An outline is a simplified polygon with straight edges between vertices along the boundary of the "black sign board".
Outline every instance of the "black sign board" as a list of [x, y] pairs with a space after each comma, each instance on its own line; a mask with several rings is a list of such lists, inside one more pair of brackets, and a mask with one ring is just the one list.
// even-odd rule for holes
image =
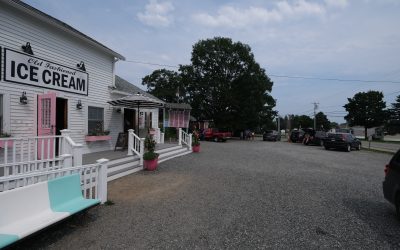
[[118, 135], [118, 136], [115, 147], [114, 151], [118, 150], [117, 149], [117, 148], [122, 149], [122, 150], [127, 148], [128, 146], [128, 133], [120, 132]]

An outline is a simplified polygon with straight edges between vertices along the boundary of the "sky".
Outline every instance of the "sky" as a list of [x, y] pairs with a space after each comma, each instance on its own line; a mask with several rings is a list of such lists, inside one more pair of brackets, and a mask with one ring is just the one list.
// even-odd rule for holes
[[[178, 64], [190, 64], [192, 46], [200, 40], [221, 36], [250, 45], [257, 62], [261, 65], [274, 83], [271, 94], [277, 101], [276, 109], [282, 117], [288, 114], [313, 115], [314, 102], [319, 103], [317, 111], [323, 111], [331, 121], [344, 122], [345, 112], [343, 106], [355, 93], [375, 90], [384, 92], [387, 105], [393, 103], [400, 92], [400, 0], [278, 0], [274, 1], [251, 0], [221, 1], [211, 0], [195, 1], [173, 0], [115, 0], [111, 1], [89, 0], [25, 0], [28, 4], [66, 23], [126, 57], [126, 61], [118, 61], [115, 72], [123, 78], [136, 85], [141, 87], [142, 78], [156, 70], [164, 67], [150, 64], [170, 65], [166, 69], [177, 70]], [[362, 80], [360, 81], [339, 81], [341, 80]], [[322, 79], [340, 79], [327, 81]]]

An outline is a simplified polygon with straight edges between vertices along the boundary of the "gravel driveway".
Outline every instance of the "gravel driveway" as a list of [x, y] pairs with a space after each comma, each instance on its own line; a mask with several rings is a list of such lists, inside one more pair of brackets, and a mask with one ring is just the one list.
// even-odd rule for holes
[[202, 142], [201, 153], [189, 155], [161, 163], [157, 172], [140, 172], [109, 183], [109, 197], [115, 204], [111, 206], [98, 206], [83, 214], [79, 214], [22, 242], [17, 248], [76, 249], [221, 249], [301, 248], [305, 249], [330, 248], [362, 249], [367, 248], [400, 248], [400, 222], [396, 220], [394, 208], [383, 198], [381, 186], [384, 165], [389, 161], [390, 155], [364, 151], [353, 151], [349, 153], [337, 151], [326, 151], [322, 147], [306, 146], [284, 142], [265, 142], [257, 141], [229, 141], [225, 143]]

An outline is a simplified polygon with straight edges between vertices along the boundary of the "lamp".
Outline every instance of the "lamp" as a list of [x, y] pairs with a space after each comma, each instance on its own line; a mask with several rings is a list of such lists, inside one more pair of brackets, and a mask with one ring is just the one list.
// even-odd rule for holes
[[24, 92], [26, 91], [22, 92], [22, 96], [20, 98], [20, 103], [25, 105], [26, 104], [28, 103], [27, 96], [26, 97], [26, 92]]
[[81, 61], [81, 62], [77, 64], [77, 68], [81, 70], [86, 72], [86, 69], [83, 61]]
[[81, 108], [82, 110], [83, 104], [82, 106], [81, 100], [78, 100], [78, 103], [76, 105], [76, 109], [80, 110]]
[[29, 42], [27, 42], [26, 45], [22, 45], [21, 47], [24, 52], [29, 54], [34, 55], [34, 54], [31, 47]]

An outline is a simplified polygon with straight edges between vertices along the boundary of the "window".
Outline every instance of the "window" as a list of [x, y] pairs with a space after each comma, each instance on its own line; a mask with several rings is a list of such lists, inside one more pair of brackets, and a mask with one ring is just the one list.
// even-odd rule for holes
[[4, 120], [3, 116], [4, 118], [3, 111], [4, 107], [3, 102], [3, 95], [0, 94], [0, 134], [3, 134], [4, 132], [4, 124], [3, 126], [4, 121], [2, 120]]
[[91, 135], [98, 135], [98, 133], [102, 133], [104, 130], [104, 109], [102, 108], [94, 107], [90, 107], [89, 105], [88, 110], [88, 134]]

